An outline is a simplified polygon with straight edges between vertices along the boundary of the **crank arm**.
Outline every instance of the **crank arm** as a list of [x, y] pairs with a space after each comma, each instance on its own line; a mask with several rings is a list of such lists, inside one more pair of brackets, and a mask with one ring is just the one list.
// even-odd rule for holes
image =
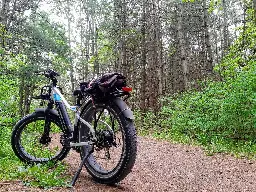
[[89, 141], [90, 142], [82, 142], [76, 143], [70, 142], [70, 147], [77, 147], [81, 146], [92, 145], [93, 143]]

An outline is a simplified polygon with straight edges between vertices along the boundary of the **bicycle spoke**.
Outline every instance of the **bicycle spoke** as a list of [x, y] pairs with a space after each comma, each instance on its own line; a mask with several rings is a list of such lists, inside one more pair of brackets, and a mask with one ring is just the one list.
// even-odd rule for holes
[[[102, 131], [110, 131], [113, 135], [113, 142], [117, 144], [114, 144], [110, 147], [103, 147], [102, 149], [94, 151], [93, 155], [96, 161], [99, 165], [101, 167], [107, 171], [110, 171], [117, 166], [117, 164], [119, 161], [118, 156], [120, 159], [122, 152], [122, 146], [123, 142], [122, 137], [122, 132], [119, 132], [120, 126], [119, 122], [118, 121], [115, 117], [113, 113], [112, 113], [108, 110], [104, 108], [101, 108], [97, 110], [99, 111], [95, 111], [93, 121], [94, 125], [97, 124], [96, 130], [97, 129], [99, 134], [101, 133], [102, 135]], [[94, 122], [97, 121], [97, 123]], [[120, 137], [121, 134], [121, 139]]]
[[[44, 133], [44, 124], [45, 122], [46, 121], [43, 120], [39, 121], [31, 122], [31, 123], [27, 125], [23, 132], [21, 134], [21, 140], [22, 148], [24, 152], [32, 156], [33, 158], [38, 159], [50, 159], [54, 156], [61, 151], [61, 147], [58, 147], [61, 145], [55, 144], [59, 142], [58, 137], [59, 138], [57, 127], [54, 127], [55, 124], [51, 123], [51, 128], [52, 126], [55, 132], [56, 132], [52, 138], [50, 143], [46, 143], [44, 144], [40, 143], [40, 139], [41, 140]], [[58, 142], [54, 142], [54, 141], [58, 141]]]

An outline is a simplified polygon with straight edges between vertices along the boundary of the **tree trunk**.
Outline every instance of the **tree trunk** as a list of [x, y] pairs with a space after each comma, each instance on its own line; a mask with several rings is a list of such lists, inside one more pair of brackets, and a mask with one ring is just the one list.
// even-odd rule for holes
[[90, 48], [90, 43], [89, 45], [90, 40], [89, 35], [90, 31], [89, 27], [90, 25], [89, 16], [88, 9], [86, 12], [86, 38], [85, 36], [86, 40], [86, 46], [85, 44], [86, 50], [86, 57], [85, 55], [86, 59], [84, 66], [83, 64], [84, 68], [84, 72], [83, 76], [84, 80], [87, 80], [89, 71], [89, 64]]
[[205, 60], [206, 64], [205, 68], [207, 73], [210, 74], [212, 73], [213, 69], [213, 61], [212, 50], [210, 42], [210, 35], [208, 29], [209, 28], [208, 25], [209, 21], [208, 20], [208, 9], [206, 5], [206, 0], [203, 1], [204, 17], [204, 28], [203, 26], [204, 31], [204, 35], [206, 50], [205, 49], [206, 55], [206, 56]]
[[10, 7], [9, 3], [10, 3], [11, 0], [2, 0], [0, 14], [0, 22], [2, 25], [6, 25], [7, 23], [8, 14]]
[[254, 14], [254, 21], [256, 24], [256, 0], [253, 0], [253, 4]]
[[19, 93], [19, 111], [20, 117], [23, 117], [24, 115], [23, 105], [24, 101], [24, 86], [25, 80], [24, 82], [24, 77], [22, 77], [20, 78]]
[[2, 6], [0, 12], [0, 25], [3, 25], [1, 26], [0, 27], [0, 43], [2, 48], [6, 47], [5, 46], [5, 37], [7, 29], [7, 21], [8, 17], [7, 16], [10, 8], [9, 6], [10, 0], [2, 0]]
[[180, 91], [186, 90], [188, 86], [188, 65], [186, 57], [186, 47], [185, 32], [183, 28], [183, 18], [184, 10], [183, 3], [180, 3], [179, 8], [180, 8], [179, 12], [180, 11], [178, 18], [178, 32], [179, 50], [180, 54], [179, 59], [179, 63], [181, 67], [182, 71], [183, 79], [183, 86], [181, 85], [183, 87], [180, 87]]
[[[229, 37], [228, 24], [228, 20], [227, 9], [226, 0], [222, 0], [223, 12], [224, 13], [223, 18], [224, 24], [223, 33], [223, 37], [224, 43], [223, 41], [224, 45], [223, 43], [224, 52], [226, 52], [228, 49], [230, 44], [229, 41]], [[223, 55], [224, 57], [224, 54]]]
[[126, 21], [127, 19], [127, 9], [126, 0], [123, 0], [121, 7], [121, 21], [122, 25], [121, 30], [121, 68], [122, 68], [121, 70], [125, 77], [126, 75], [127, 77], [127, 52], [126, 41], [127, 25]]
[[96, 26], [95, 28], [95, 33], [94, 38], [95, 38], [94, 42], [95, 46], [94, 44], [95, 48], [95, 52], [94, 55], [95, 59], [94, 64], [94, 74], [98, 75], [99, 73], [99, 68], [98, 53], [98, 47], [97, 43], [98, 37], [98, 30]]
[[71, 14], [70, 5], [71, 7], [70, 2], [69, 0], [68, 3], [68, 13], [67, 11], [66, 15], [68, 19], [68, 35], [69, 51], [69, 55], [70, 69], [69, 67], [70, 72], [71, 88], [72, 93], [74, 90], [75, 85], [74, 76], [74, 71], [72, 58], [71, 43], [71, 16], [70, 16]]
[[121, 1], [119, 0], [114, 0], [114, 34], [115, 36], [113, 38], [115, 42], [114, 51], [113, 51], [115, 56], [114, 67], [114, 69], [118, 72], [120, 72], [121, 64], [120, 55], [119, 57], [120, 49], [119, 51], [120, 46], [120, 42], [121, 34], [120, 35], [121, 27], [120, 23], [121, 7]]
[[143, 8], [142, 19], [141, 36], [141, 48], [142, 46], [141, 53], [141, 64], [142, 68], [141, 75], [141, 84], [140, 101], [140, 109], [144, 112], [146, 112], [146, 83], [147, 85], [146, 80], [146, 0], [143, 0]]
[[29, 114], [30, 110], [30, 104], [31, 100], [30, 102], [31, 88], [27, 85], [25, 86], [24, 95], [24, 113], [25, 115]]

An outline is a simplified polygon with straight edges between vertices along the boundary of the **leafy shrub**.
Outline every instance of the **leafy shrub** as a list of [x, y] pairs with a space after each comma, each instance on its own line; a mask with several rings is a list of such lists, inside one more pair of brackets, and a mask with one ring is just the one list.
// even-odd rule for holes
[[242, 72], [234, 79], [229, 79], [224, 82], [209, 82], [206, 88], [199, 92], [188, 92], [175, 99], [171, 98], [166, 98], [164, 101], [169, 103], [161, 108], [163, 109], [158, 114], [154, 115], [151, 113], [146, 114], [143, 116], [137, 114], [137, 127], [143, 127], [142, 133], [148, 133], [153, 132], [156, 137], [168, 139], [179, 142], [187, 142], [199, 144], [205, 146], [209, 152], [223, 152], [246, 153], [247, 155], [252, 152], [256, 152], [256, 80], [256, 62], [250, 62], [250, 70]]
[[13, 62], [18, 63], [22, 65], [23, 61], [21, 56], [11, 57], [10, 56], [5, 58], [0, 61], [0, 147], [0, 180], [22, 180], [25, 184], [34, 186], [38, 186], [42, 187], [47, 188], [55, 186], [67, 186], [67, 176], [63, 175], [66, 173], [66, 167], [63, 163], [59, 163], [56, 165], [51, 164], [43, 165], [39, 165], [29, 166], [22, 163], [15, 155], [12, 150], [10, 141], [11, 139], [12, 128], [19, 118], [18, 111], [19, 94], [18, 93], [19, 88], [18, 83], [18, 79], [11, 71], [12, 64]]
[[141, 115], [137, 115], [137, 127], [143, 127], [141, 132], [146, 133], [153, 132], [153, 135], [157, 137], [171, 140], [177, 142], [198, 144], [204, 146], [209, 153], [216, 152], [231, 152], [235, 154], [250, 156], [254, 155], [256, 151], [256, 59], [255, 49], [256, 45], [256, 25], [253, 21], [248, 23], [244, 32], [234, 45], [230, 48], [230, 52], [215, 69], [222, 75], [223, 81], [219, 82], [210, 81], [206, 82], [205, 88], [200, 91], [189, 91], [177, 97], [171, 97], [165, 98], [163, 103], [166, 103], [159, 112], [152, 117], [152, 113]]

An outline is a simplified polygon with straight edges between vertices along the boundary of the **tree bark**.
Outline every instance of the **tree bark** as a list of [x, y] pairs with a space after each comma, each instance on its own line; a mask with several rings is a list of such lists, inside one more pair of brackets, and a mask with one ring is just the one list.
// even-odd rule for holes
[[208, 28], [209, 28], [208, 25], [209, 21], [208, 20], [208, 9], [206, 5], [206, 0], [203, 1], [204, 17], [204, 28], [203, 26], [204, 31], [204, 35], [206, 50], [205, 49], [206, 54], [206, 58], [205, 59], [206, 65], [205, 67], [208, 74], [211, 74], [213, 70], [213, 61], [212, 50], [210, 42], [210, 36]]
[[66, 14], [66, 15], [68, 19], [68, 35], [69, 51], [69, 55], [70, 69], [69, 67], [70, 72], [71, 88], [72, 93], [74, 90], [75, 85], [74, 76], [74, 70], [72, 57], [71, 44], [71, 16], [70, 5], [71, 7], [70, 2], [70, 0], [68, 0], [68, 10]]
[[143, 8], [143, 10], [141, 22], [142, 22], [141, 33], [141, 48], [142, 46], [141, 53], [141, 64], [142, 68], [141, 75], [141, 84], [140, 101], [140, 109], [144, 112], [146, 112], [146, 76], [146, 0], [143, 0], [142, 10]]
[[[223, 19], [224, 23], [223, 34], [224, 45], [223, 43], [224, 52], [228, 50], [230, 44], [229, 41], [229, 37], [228, 24], [228, 20], [227, 9], [226, 0], [222, 0], [223, 12]], [[224, 54], [221, 55], [224, 56]]]
[[183, 3], [180, 3], [179, 8], [180, 8], [179, 12], [180, 11], [178, 18], [178, 32], [179, 50], [180, 54], [179, 59], [179, 63], [181, 67], [182, 71], [183, 79], [183, 86], [181, 85], [183, 87], [180, 87], [180, 91], [186, 90], [188, 86], [188, 64], [186, 58], [186, 47], [185, 32], [183, 28], [183, 16], [184, 12], [183, 7]]
[[95, 52], [94, 57], [95, 55], [94, 70], [94, 74], [99, 75], [99, 68], [98, 53], [98, 46], [97, 41], [98, 43], [97, 39], [98, 41], [98, 30], [96, 26], [95, 29], [95, 42], [94, 40], [95, 46]]
[[254, 21], [256, 24], [256, 0], [253, 0], [253, 4], [254, 14]]
[[4, 48], [5, 46], [5, 39], [6, 31], [8, 30], [7, 27], [8, 14], [10, 7], [9, 2], [10, 4], [10, 0], [2, 0], [2, 4], [0, 12], [0, 24], [3, 26], [0, 26], [0, 39], [1, 47]]
[[24, 77], [22, 77], [20, 78], [19, 93], [19, 111], [20, 117], [23, 117], [24, 115], [23, 105], [24, 101], [24, 86], [25, 80], [24, 82]]
[[30, 110], [30, 100], [31, 88], [27, 85], [25, 86], [24, 95], [24, 115], [25, 115], [29, 114]]
[[125, 77], [126, 75], [127, 77], [127, 49], [126, 42], [127, 26], [127, 14], [127, 4], [126, 0], [123, 0], [121, 7], [121, 21], [122, 25], [121, 30], [121, 66], [122, 70], [121, 70]]
[[10, 6], [9, 4], [11, 0], [2, 0], [2, 4], [0, 12], [0, 23], [4, 25], [8, 24], [7, 23], [8, 13], [9, 12]]

